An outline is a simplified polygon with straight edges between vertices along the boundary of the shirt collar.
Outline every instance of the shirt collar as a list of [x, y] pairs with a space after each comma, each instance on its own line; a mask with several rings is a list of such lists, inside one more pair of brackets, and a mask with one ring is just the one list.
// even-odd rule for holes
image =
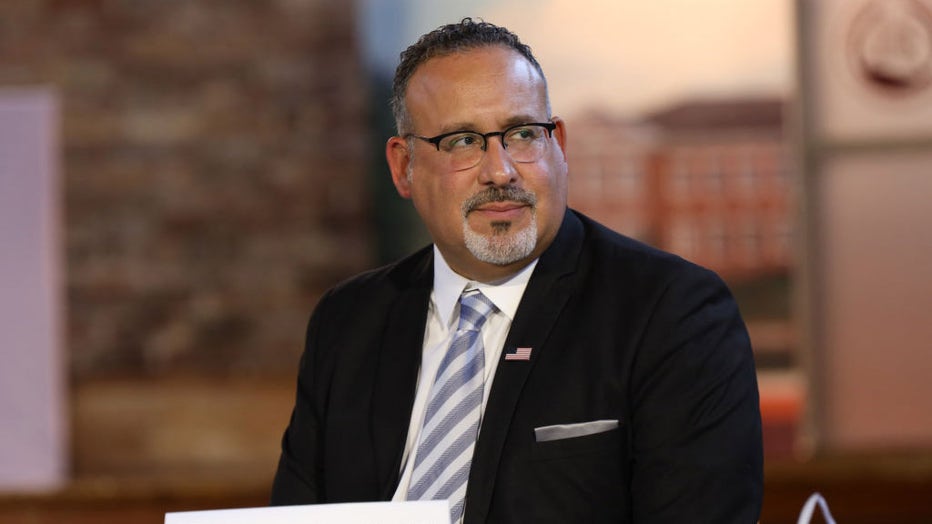
[[432, 301], [443, 324], [448, 326], [453, 321], [452, 317], [461, 294], [468, 289], [478, 289], [495, 304], [499, 311], [506, 315], [510, 321], [514, 319], [518, 306], [535, 267], [539, 259], [535, 259], [519, 272], [506, 280], [490, 284], [473, 281], [465, 278], [453, 271], [446, 262], [436, 245], [434, 245], [434, 282], [432, 294]]

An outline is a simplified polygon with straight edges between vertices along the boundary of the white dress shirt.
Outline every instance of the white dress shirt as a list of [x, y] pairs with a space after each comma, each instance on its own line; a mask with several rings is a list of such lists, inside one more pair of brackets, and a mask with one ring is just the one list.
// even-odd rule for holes
[[492, 382], [510, 326], [531, 275], [537, 263], [536, 259], [518, 273], [506, 280], [492, 284], [487, 284], [469, 280], [455, 273], [446, 262], [438, 249], [434, 245], [434, 283], [427, 314], [422, 357], [415, 399], [411, 416], [402, 462], [402, 473], [399, 484], [393, 496], [394, 501], [405, 501], [414, 463], [419, 434], [422, 424], [431, 387], [440, 364], [455, 334], [459, 317], [459, 298], [465, 290], [479, 289], [498, 309], [491, 314], [481, 329], [485, 355], [484, 384], [481, 408], [484, 412]]

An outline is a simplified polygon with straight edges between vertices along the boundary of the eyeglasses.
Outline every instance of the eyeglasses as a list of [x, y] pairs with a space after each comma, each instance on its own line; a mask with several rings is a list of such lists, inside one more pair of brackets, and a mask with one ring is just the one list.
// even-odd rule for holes
[[432, 144], [440, 151], [448, 154], [452, 170], [464, 170], [476, 166], [481, 160], [484, 153], [487, 149], [489, 137], [500, 136], [503, 146], [514, 162], [525, 163], [535, 162], [542, 157], [556, 124], [551, 122], [544, 123], [525, 123], [512, 126], [502, 131], [492, 132], [483, 134], [471, 131], [456, 131], [431, 137], [408, 134], [404, 138], [413, 137]]

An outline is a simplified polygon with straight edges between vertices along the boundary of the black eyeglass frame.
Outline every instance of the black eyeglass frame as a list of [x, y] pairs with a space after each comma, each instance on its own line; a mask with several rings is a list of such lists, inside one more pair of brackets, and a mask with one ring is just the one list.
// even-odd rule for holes
[[[426, 137], [410, 133], [404, 135], [404, 139], [412, 137], [419, 139], [434, 145], [437, 151], [440, 151], [440, 143], [443, 139], [454, 135], [466, 133], [474, 134], [483, 138], [483, 145], [482, 150], [486, 152], [490, 138], [496, 136], [504, 137], [510, 131], [517, 128], [531, 126], [537, 126], [545, 128], [548, 134], [548, 138], [552, 138], [552, 132], [556, 129], [557, 124], [553, 122], [529, 122], [510, 126], [502, 131], [489, 132], [484, 134], [469, 130], [459, 130], [442, 134], [432, 137]], [[502, 140], [503, 147], [507, 149], [506, 143]]]

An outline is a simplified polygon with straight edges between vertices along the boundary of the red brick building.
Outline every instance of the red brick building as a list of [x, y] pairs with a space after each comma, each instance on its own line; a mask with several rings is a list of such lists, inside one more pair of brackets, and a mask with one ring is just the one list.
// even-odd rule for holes
[[591, 115], [574, 122], [571, 138], [572, 186], [570, 203], [616, 229], [711, 268], [732, 281], [788, 272], [791, 260], [791, 192], [782, 117], [782, 100], [762, 98], [737, 100], [691, 101], [658, 111], [635, 123]]
[[592, 113], [569, 121], [570, 205], [592, 216], [612, 228], [639, 239], [650, 241], [652, 211], [650, 204], [653, 200], [649, 194], [648, 172], [657, 142], [654, 130], [647, 126]]

